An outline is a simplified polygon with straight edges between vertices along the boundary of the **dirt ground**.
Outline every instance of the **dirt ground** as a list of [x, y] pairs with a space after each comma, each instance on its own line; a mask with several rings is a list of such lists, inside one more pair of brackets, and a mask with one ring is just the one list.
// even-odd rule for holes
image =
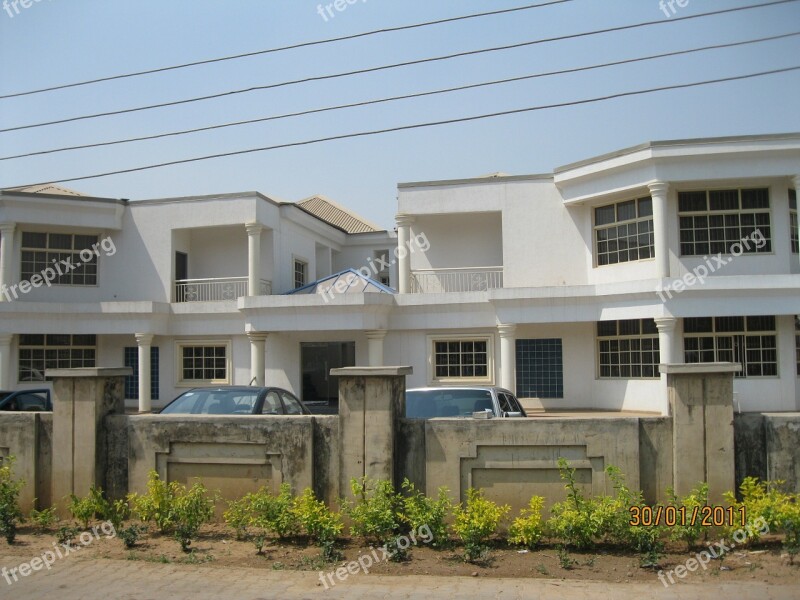
[[[396, 563], [383, 560], [369, 569], [372, 574], [454, 576], [504, 578], [513, 577], [620, 582], [658, 582], [657, 570], [640, 567], [638, 555], [619, 549], [601, 547], [593, 551], [569, 553], [570, 567], [565, 569], [557, 547], [545, 544], [539, 550], [527, 552], [501, 545], [493, 548], [486, 563], [477, 565], [463, 562], [460, 548], [438, 550], [421, 545], [411, 548], [407, 561]], [[65, 560], [84, 560], [96, 558], [182, 564], [200, 564], [221, 568], [232, 566], [258, 569], [332, 572], [363, 554], [371, 553], [370, 546], [353, 541], [341, 544], [342, 559], [334, 563], [322, 561], [319, 548], [296, 543], [267, 542], [262, 555], [258, 555], [252, 542], [235, 540], [229, 530], [222, 526], [205, 527], [189, 554], [183, 553], [175, 539], [155, 533], [145, 534], [133, 550], [126, 549], [121, 540], [104, 536], [102, 532], [86, 546], [72, 552]], [[800, 583], [800, 558], [791, 565], [777, 539], [767, 537], [759, 545], [744, 549], [733, 549], [723, 562], [712, 560], [704, 570], [701, 566], [681, 579], [673, 575], [676, 582], [708, 582], [755, 581], [781, 585]], [[56, 532], [37, 533], [31, 528], [22, 527], [14, 546], [0, 545], [0, 554], [19, 558], [19, 565], [55, 548]], [[666, 574], [696, 555], [703, 547], [688, 552], [684, 544], [670, 544], [659, 565]], [[8, 569], [18, 565], [4, 564]]]

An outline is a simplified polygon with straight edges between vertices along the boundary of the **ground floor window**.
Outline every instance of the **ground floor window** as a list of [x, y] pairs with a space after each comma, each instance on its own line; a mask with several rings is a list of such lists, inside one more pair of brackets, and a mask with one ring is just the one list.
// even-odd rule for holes
[[516, 381], [518, 398], [563, 398], [563, 351], [561, 339], [517, 339], [516, 344], [516, 368], [517, 374]]
[[45, 370], [50, 369], [62, 369], [92, 367], [96, 367], [96, 351], [97, 341], [95, 335], [43, 334], [23, 334], [19, 336], [18, 379], [20, 383], [45, 381]]
[[[138, 347], [126, 347], [124, 350], [124, 366], [132, 368], [133, 374], [125, 377], [125, 395], [126, 399], [139, 399], [139, 383], [138, 379], [139, 371], [139, 366]], [[151, 399], [155, 400], [159, 399], [159, 347], [151, 347], [150, 361], [151, 369]]]
[[659, 377], [659, 367], [660, 360], [658, 331], [654, 319], [636, 319], [632, 320], [606, 321], [597, 323], [598, 372], [601, 379], [622, 379], [655, 378]]
[[796, 347], [796, 363], [797, 375], [800, 376], [800, 317], [795, 317], [795, 327], [796, 333], [795, 337]]
[[230, 346], [229, 342], [197, 343], [182, 342], [178, 343], [179, 375], [178, 384], [230, 384]]
[[772, 377], [778, 375], [776, 320], [775, 316], [754, 316], [752, 317], [705, 317], [684, 319], [684, 346], [686, 363], [726, 362], [742, 364], [742, 370], [735, 377]]
[[491, 380], [492, 349], [491, 338], [487, 337], [466, 337], [462, 338], [431, 338], [431, 347], [433, 371], [433, 380], [438, 381], [478, 381], [487, 382]]

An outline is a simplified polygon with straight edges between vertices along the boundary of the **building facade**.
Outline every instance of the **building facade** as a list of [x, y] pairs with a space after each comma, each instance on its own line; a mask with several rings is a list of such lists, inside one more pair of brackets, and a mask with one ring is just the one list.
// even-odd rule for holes
[[[800, 179], [800, 133], [746, 137], [655, 142], [562, 167], [550, 174], [400, 184], [396, 233], [383, 231], [323, 197], [290, 205], [252, 194], [132, 202], [10, 190], [0, 193], [0, 389], [39, 385], [46, 367], [134, 366], [127, 397], [143, 411], [163, 404], [188, 387], [209, 384], [263, 382], [284, 387], [312, 401], [336, 398], [336, 382], [328, 372], [339, 365], [413, 365], [408, 385], [495, 384], [514, 390], [529, 408], [667, 412], [666, 386], [659, 364], [689, 362], [733, 362], [742, 365], [734, 386], [739, 411], [800, 411], [800, 271], [796, 192]], [[352, 285], [309, 294], [286, 293], [349, 268], [396, 289], [397, 293], [365, 293]], [[45, 283], [45, 270], [64, 261], [70, 270]]]

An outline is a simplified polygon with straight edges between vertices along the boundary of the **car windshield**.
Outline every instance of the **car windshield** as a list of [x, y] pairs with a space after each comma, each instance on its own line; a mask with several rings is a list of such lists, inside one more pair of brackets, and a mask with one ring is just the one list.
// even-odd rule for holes
[[490, 391], [486, 390], [462, 389], [445, 389], [441, 390], [409, 391], [406, 395], [406, 417], [414, 419], [425, 419], [439, 417], [471, 417], [473, 413], [488, 410], [494, 410]]
[[224, 415], [247, 414], [253, 413], [258, 397], [258, 391], [232, 390], [192, 390], [180, 396], [163, 410], [161, 414], [213, 414]]

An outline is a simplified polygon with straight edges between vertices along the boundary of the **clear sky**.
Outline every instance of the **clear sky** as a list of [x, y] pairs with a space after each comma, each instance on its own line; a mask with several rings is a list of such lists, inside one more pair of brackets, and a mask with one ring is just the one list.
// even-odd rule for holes
[[[659, 21], [659, 25], [321, 82], [310, 83], [173, 107], [0, 134], [0, 156], [151, 134], [626, 59], [660, 53], [800, 31], [800, 2], [683, 22], [674, 18], [768, 0], [684, 0], [666, 15], [656, 0], [578, 0], [523, 12], [437, 26], [0, 101], [0, 128], [127, 108], [302, 78], [648, 21]], [[465, 123], [265, 152], [65, 184], [86, 194], [135, 200], [256, 190], [279, 199], [295, 201], [317, 193], [327, 195], [384, 227], [393, 227], [398, 182], [474, 177], [498, 171], [514, 174], [546, 173], [558, 166], [650, 140], [800, 131], [800, 71], [766, 77]], [[360, 0], [325, 20], [318, 12], [319, 0], [23, 0], [31, 6], [0, 10], [0, 95], [52, 85], [484, 11], [534, 4], [534, 0]], [[63, 179], [166, 161], [355, 132], [488, 113], [800, 65], [800, 37], [453, 93], [138, 143], [0, 162], [0, 187]]]

